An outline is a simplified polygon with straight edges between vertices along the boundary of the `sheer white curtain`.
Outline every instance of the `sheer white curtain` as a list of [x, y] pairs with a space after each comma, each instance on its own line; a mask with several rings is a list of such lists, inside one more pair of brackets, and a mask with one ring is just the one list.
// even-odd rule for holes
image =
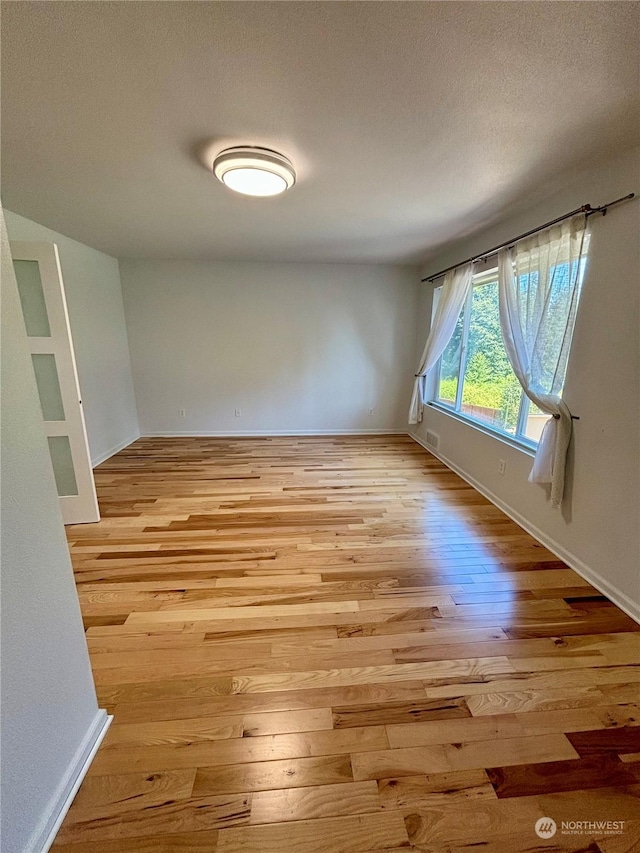
[[432, 326], [416, 373], [409, 415], [409, 423], [414, 424], [418, 422], [424, 401], [424, 378], [436, 364], [444, 351], [452, 336], [472, 283], [473, 263], [468, 263], [450, 271], [446, 274]]
[[561, 398], [584, 272], [588, 239], [587, 217], [580, 215], [522, 241], [512, 248], [501, 250], [499, 254], [499, 296], [501, 327], [506, 350], [513, 369], [524, 391], [532, 402], [551, 417], [544, 427], [529, 480], [534, 483], [551, 484], [551, 504], [555, 507], [561, 506], [564, 490], [566, 458], [572, 431], [571, 413]]

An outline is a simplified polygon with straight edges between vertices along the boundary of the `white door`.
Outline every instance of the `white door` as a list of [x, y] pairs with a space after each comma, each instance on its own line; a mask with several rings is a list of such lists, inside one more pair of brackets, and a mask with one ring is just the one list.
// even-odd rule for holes
[[65, 524], [97, 522], [100, 518], [83, 413], [66, 302], [57, 246], [48, 242], [11, 242], [11, 250], [26, 329], [55, 479]]

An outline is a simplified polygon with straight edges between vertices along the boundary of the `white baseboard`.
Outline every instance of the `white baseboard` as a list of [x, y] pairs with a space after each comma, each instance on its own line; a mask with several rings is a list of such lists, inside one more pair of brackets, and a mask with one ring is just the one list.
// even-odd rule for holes
[[367, 429], [351, 430], [347, 429], [337, 430], [284, 430], [270, 431], [266, 430], [248, 431], [175, 431], [145, 432], [142, 437], [146, 438], [153, 437], [167, 438], [176, 437], [214, 437], [218, 438], [267, 437], [330, 436], [387, 435], [407, 435], [406, 429]]
[[417, 434], [410, 432], [409, 436], [426, 450], [437, 458], [501, 510], [539, 542], [574, 570], [603, 594], [634, 620], [640, 623], [640, 604], [612, 585], [604, 578], [575, 555], [536, 526], [473, 477], [459, 467], [449, 459], [427, 445]]
[[96, 467], [120, 451], [127, 447], [139, 438], [141, 434], [137, 433], [136, 435], [130, 437], [114, 446], [91, 461], [92, 468]]
[[99, 709], [91, 725], [68, 767], [45, 813], [26, 846], [24, 853], [45, 853], [49, 850], [62, 823], [101, 743], [113, 719], [104, 709]]

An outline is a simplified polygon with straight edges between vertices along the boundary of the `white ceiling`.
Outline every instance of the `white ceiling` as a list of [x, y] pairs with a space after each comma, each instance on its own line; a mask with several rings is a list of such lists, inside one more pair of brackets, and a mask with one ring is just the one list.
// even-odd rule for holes
[[[551, 190], [563, 171], [610, 155], [638, 141], [640, 124], [638, 101], [638, 2], [3, 2], [2, 104], [3, 200], [6, 207], [117, 257], [134, 256], [321, 261], [416, 262], [458, 237], [501, 217], [506, 209]], [[270, 200], [234, 196], [207, 173], [202, 161], [230, 143], [273, 147], [293, 159], [300, 180], [288, 194]]]

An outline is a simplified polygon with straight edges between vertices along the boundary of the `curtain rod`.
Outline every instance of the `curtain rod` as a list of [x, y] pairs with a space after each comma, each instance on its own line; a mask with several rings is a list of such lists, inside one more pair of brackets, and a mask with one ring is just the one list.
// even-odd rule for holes
[[632, 192], [606, 204], [596, 207], [586, 204], [579, 207], [538, 227], [519, 235], [488, 250], [442, 270], [421, 280], [422, 283], [427, 282], [431, 282], [459, 266], [486, 258], [497, 251], [518, 242], [519, 241], [580, 213], [584, 213], [588, 216], [598, 212], [605, 216], [608, 208], [633, 198], [636, 194]]

